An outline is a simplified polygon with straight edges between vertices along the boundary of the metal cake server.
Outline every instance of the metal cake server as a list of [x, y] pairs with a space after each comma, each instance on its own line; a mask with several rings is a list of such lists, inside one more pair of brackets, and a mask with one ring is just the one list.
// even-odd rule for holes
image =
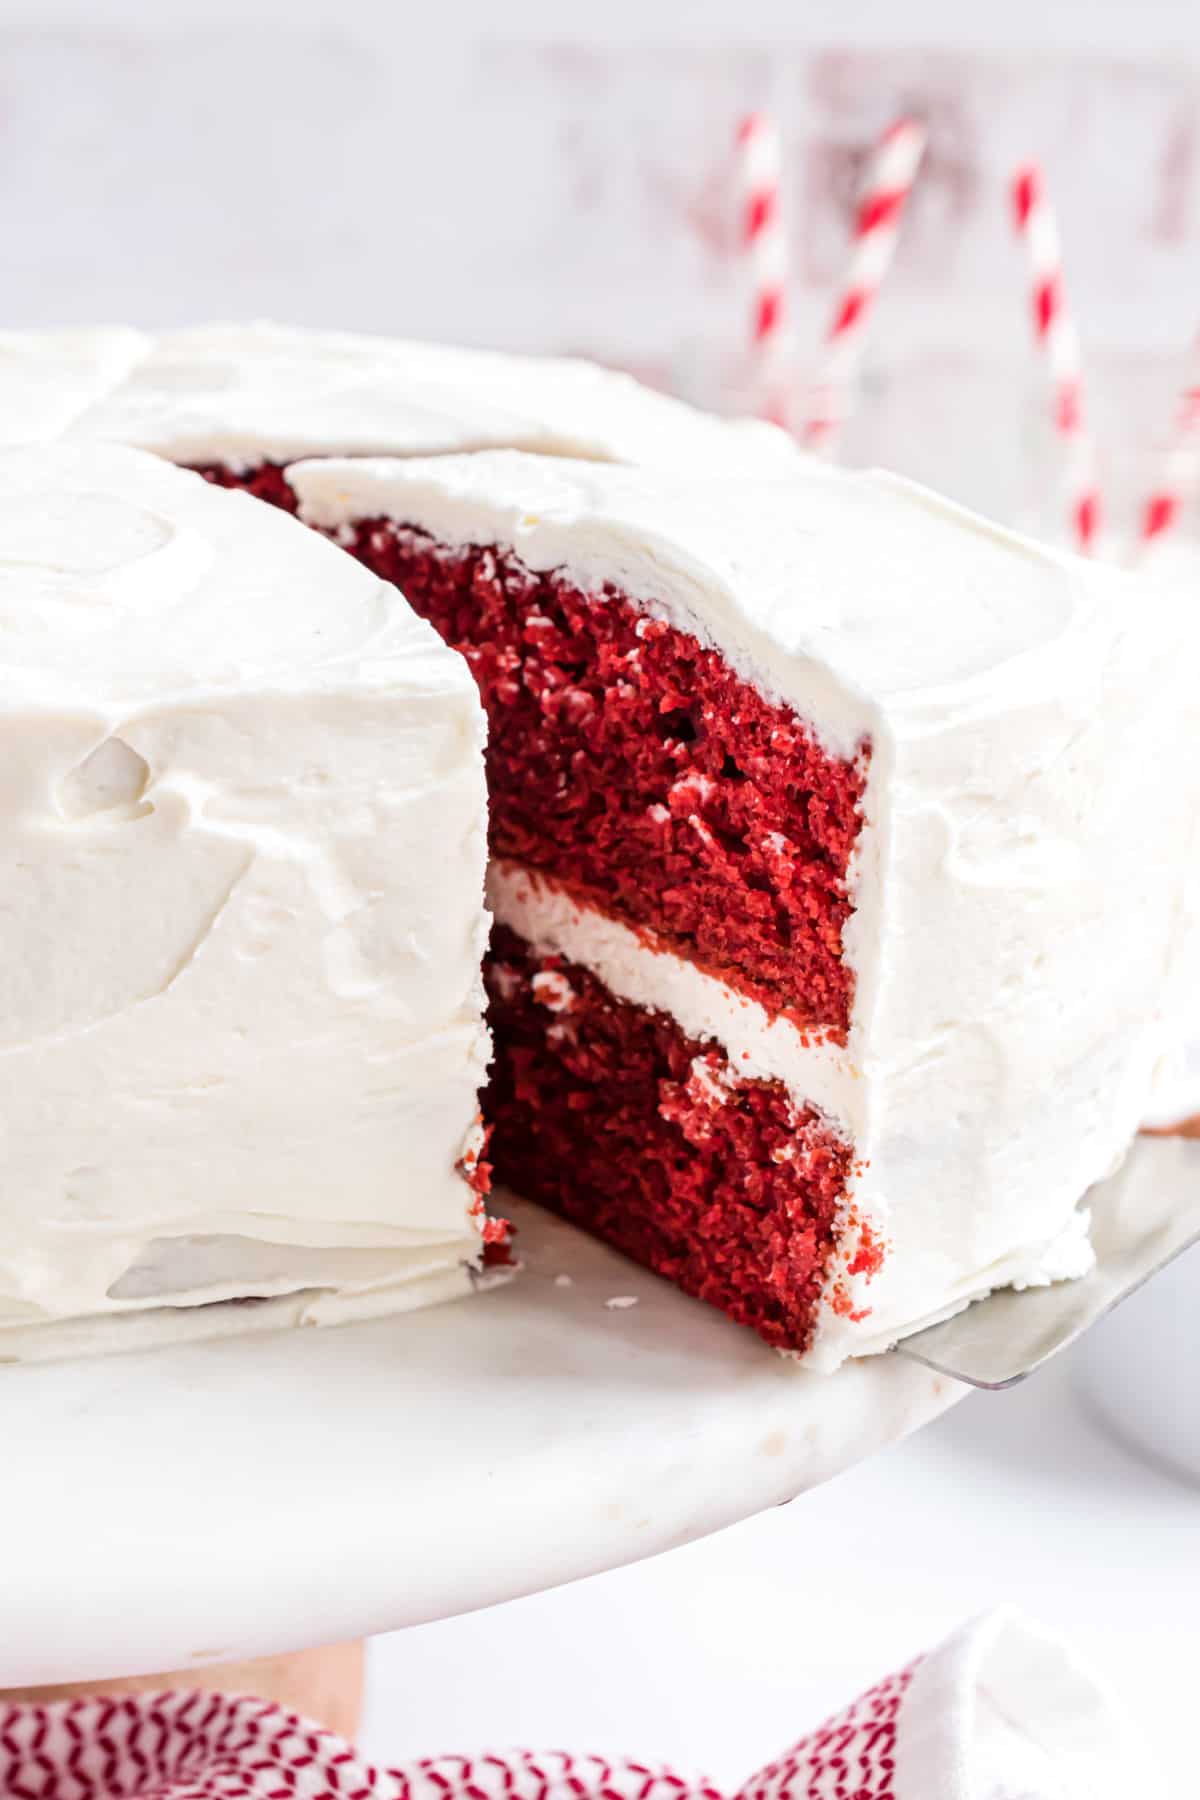
[[1083, 1201], [1092, 1214], [1091, 1236], [1097, 1259], [1095, 1269], [1083, 1279], [1035, 1289], [998, 1291], [951, 1318], [904, 1339], [896, 1348], [899, 1354], [978, 1388], [1003, 1389], [1023, 1380], [1188, 1247], [1200, 1241], [1200, 1140], [1171, 1136], [1140, 1135], [1118, 1173], [1091, 1189]]

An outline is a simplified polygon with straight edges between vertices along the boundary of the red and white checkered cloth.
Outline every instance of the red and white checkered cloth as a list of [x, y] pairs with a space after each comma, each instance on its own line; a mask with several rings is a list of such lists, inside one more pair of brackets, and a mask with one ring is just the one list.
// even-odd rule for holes
[[[3, 1800], [728, 1800], [720, 1788], [653, 1762], [555, 1751], [441, 1756], [390, 1769], [374, 1768], [340, 1738], [264, 1700], [194, 1692], [0, 1706], [0, 1795]], [[877, 1684], [782, 1757], [752, 1776], [729, 1800], [1125, 1800], [1161, 1791], [1109, 1703], [1060, 1643], [1008, 1612], [971, 1622], [939, 1648]]]

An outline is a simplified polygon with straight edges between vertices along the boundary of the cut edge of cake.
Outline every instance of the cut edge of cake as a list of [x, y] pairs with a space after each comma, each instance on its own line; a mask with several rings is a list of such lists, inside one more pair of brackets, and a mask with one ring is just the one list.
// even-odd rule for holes
[[[465, 568], [464, 546], [495, 559], [468, 577], [509, 581], [514, 609], [555, 582], [690, 633], [845, 763], [869, 751], [841, 943], [856, 983], [849, 1038], [839, 1050], [835, 1019], [795, 1021], [721, 982], [681, 945], [546, 869], [493, 867], [489, 896], [498, 919], [554, 970], [576, 962], [621, 1001], [662, 1013], [788, 1091], [799, 1113], [814, 1103], [853, 1155], [808, 1341], [792, 1343], [817, 1367], [880, 1349], [994, 1289], [1078, 1276], [1090, 1263], [1083, 1198], [1132, 1141], [1158, 1059], [1191, 812], [1188, 782], [1157, 782], [1187, 703], [1177, 664], [1190, 637], [1183, 608], [1143, 597], [1128, 578], [1037, 547], [891, 477], [837, 475], [800, 466], [786, 479], [664, 475], [500, 453], [437, 459], [313, 460], [288, 472], [304, 518], [372, 562], [401, 546], [393, 577], [416, 571], [417, 605], [429, 558]], [[588, 716], [573, 725], [550, 693], [545, 728], [586, 756]], [[504, 681], [526, 677], [488, 662], [493, 733]], [[677, 1280], [690, 1252], [673, 1237], [660, 1254]], [[518, 1022], [532, 1069], [527, 1008]], [[567, 1019], [548, 1017], [562, 1044]]]

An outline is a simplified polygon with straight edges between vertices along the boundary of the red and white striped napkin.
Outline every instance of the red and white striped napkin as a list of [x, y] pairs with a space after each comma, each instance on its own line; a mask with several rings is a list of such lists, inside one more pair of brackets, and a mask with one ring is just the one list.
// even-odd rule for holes
[[1107, 1699], [1061, 1643], [1011, 1613], [1001, 1611], [966, 1625], [942, 1646], [880, 1682], [732, 1793], [650, 1761], [553, 1751], [440, 1756], [387, 1770], [371, 1766], [342, 1739], [269, 1702], [194, 1691], [0, 1706], [0, 1795], [5, 1800], [544, 1800], [1126, 1800], [1159, 1792], [1152, 1774]]

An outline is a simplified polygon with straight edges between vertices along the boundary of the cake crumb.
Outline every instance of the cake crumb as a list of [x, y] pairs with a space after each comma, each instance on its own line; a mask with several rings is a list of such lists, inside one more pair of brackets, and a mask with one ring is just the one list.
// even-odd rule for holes
[[574, 1286], [573, 1278], [569, 1274], [561, 1273], [554, 1278], [554, 1284], [556, 1287], [566, 1289]]
[[619, 1295], [608, 1298], [604, 1303], [606, 1308], [612, 1310], [623, 1310], [631, 1308], [638, 1304], [638, 1297], [630, 1295]]
[[541, 971], [533, 975], [531, 984], [534, 998], [538, 1003], [554, 1013], [569, 1011], [574, 1004], [576, 997], [571, 984], [559, 971], [551, 969]]

